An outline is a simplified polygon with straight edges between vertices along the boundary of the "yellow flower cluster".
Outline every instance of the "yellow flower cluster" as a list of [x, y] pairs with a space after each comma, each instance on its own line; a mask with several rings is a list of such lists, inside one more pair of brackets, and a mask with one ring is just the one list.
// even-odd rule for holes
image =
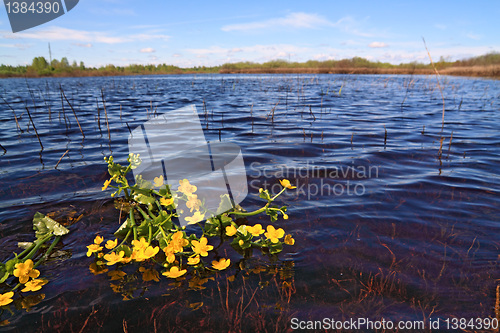
[[163, 250], [164, 251], [166, 256], [167, 256], [167, 262], [172, 264], [175, 260], [175, 254], [178, 253], [183, 252], [184, 247], [188, 246], [189, 245], [189, 241], [188, 240], [184, 238], [184, 233], [181, 231], [176, 231], [178, 232], [174, 233], [170, 241], [167, 245]]
[[[106, 265], [111, 266], [120, 263], [128, 263], [133, 260], [137, 262], [141, 262], [154, 257], [159, 251], [159, 246], [153, 247], [147, 242], [144, 237], [139, 240], [133, 240], [132, 243], [133, 248], [132, 253], [129, 257], [125, 256], [125, 251], [113, 251], [107, 254], [102, 254], [103, 247], [100, 244], [104, 241], [103, 237], [98, 235], [94, 238], [94, 243], [88, 246], [87, 256], [91, 256], [92, 253], [96, 253], [99, 258], [106, 260]], [[112, 250], [117, 247], [118, 243], [117, 239], [113, 240], [108, 240], [105, 245], [108, 250]]]
[[186, 206], [190, 211], [192, 213], [194, 209], [195, 211], [192, 217], [185, 217], [185, 220], [188, 221], [188, 224], [195, 224], [200, 222], [205, 219], [205, 214], [200, 212], [200, 207], [202, 203], [198, 198], [196, 194], [193, 193], [197, 191], [197, 186], [191, 185], [187, 179], [184, 179], [179, 181], [180, 186], [178, 187], [178, 191], [186, 195], [187, 199]]
[[[276, 229], [271, 225], [267, 226], [267, 232], [263, 229], [261, 224], [257, 224], [253, 226], [243, 225], [238, 228], [232, 225], [226, 227], [226, 235], [230, 237], [235, 236], [239, 230], [243, 235], [247, 235], [249, 232], [253, 237], [257, 237], [264, 233], [264, 236], [273, 243], [278, 243], [280, 239], [284, 237], [284, 231], [282, 228]], [[288, 245], [293, 245], [295, 241], [294, 240], [291, 235], [287, 235], [284, 240], [284, 243]], [[245, 242], [240, 239], [240, 246]]]

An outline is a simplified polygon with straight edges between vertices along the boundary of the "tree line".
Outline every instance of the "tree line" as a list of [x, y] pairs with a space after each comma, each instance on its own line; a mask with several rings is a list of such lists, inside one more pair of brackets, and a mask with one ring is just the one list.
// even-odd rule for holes
[[[423, 70], [432, 68], [430, 63], [426, 64], [417, 62], [403, 63], [397, 65], [384, 62], [376, 62], [360, 57], [354, 57], [350, 59], [317, 61], [311, 60], [304, 62], [293, 62], [281, 59], [274, 60], [262, 63], [246, 62], [227, 63], [220, 66], [202, 66], [186, 68], [165, 64], [150, 65], [134, 64], [126, 66], [116, 66], [111, 64], [97, 68], [85, 66], [83, 61], [70, 63], [65, 56], [60, 60], [54, 59], [49, 61], [43, 56], [33, 58], [31, 65], [19, 66], [0, 65], [0, 77], [17, 77], [74, 76], [97, 76], [130, 75], [170, 74], [203, 73], [252, 72], [252, 70], [269, 71], [280, 69], [284, 72], [295, 69], [300, 70], [317, 69], [321, 70], [336, 69], [350, 69], [385, 70], [390, 69]], [[442, 57], [434, 64], [438, 70], [443, 70], [454, 68], [500, 66], [500, 53], [492, 52], [487, 54], [462, 60], [450, 61]]]

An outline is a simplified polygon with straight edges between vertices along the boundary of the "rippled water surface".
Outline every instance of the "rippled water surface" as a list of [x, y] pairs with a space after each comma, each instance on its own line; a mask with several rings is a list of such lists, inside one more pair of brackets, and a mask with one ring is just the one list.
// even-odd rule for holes
[[[452, 318], [495, 317], [496, 286], [499, 278], [500, 136], [500, 81], [442, 76], [446, 119], [442, 129], [443, 102], [434, 77], [420, 76], [290, 75], [203, 75], [94, 78], [2, 79], [0, 84], [0, 176], [0, 252], [2, 260], [17, 251], [16, 242], [32, 240], [31, 220], [35, 212], [56, 212], [69, 222], [71, 232], [57, 249], [58, 253], [39, 269], [51, 281], [44, 288], [44, 299], [29, 310], [16, 310], [13, 315], [3, 313], [1, 320], [8, 318], [10, 324], [0, 329], [10, 331], [89, 331], [132, 330], [140, 325], [148, 331], [189, 330], [214, 330], [283, 331], [291, 328], [291, 318], [306, 320], [365, 318], [373, 320], [430, 320]], [[102, 158], [112, 154], [118, 162], [126, 160], [128, 131], [159, 114], [195, 103], [208, 141], [230, 141], [242, 147], [248, 177], [249, 195], [242, 205], [248, 210], [259, 207], [258, 188], [277, 189], [278, 179], [287, 178], [298, 187], [280, 200], [289, 207], [290, 218], [277, 223], [293, 235], [297, 243], [280, 254], [278, 263], [255, 254], [252, 270], [233, 271], [218, 275], [200, 290], [171, 284], [165, 277], [159, 282], [138, 283], [129, 300], [114, 291], [106, 274], [92, 275], [85, 249], [98, 232], [109, 239], [118, 225], [118, 214], [108, 193], [100, 190], [108, 172]], [[42, 151], [26, 109], [27, 106], [43, 147]], [[267, 223], [267, 217], [256, 217], [248, 223]], [[74, 224], [67, 216], [83, 216]], [[69, 102], [61, 96], [61, 87]], [[225, 278], [236, 273], [235, 280]]]

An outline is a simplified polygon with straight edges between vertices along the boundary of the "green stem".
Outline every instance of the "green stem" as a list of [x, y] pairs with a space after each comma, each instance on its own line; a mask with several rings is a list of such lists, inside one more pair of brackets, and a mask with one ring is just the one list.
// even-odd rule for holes
[[124, 188], [123, 190], [127, 201], [130, 201], [131, 199], [131, 197], [127, 189], [128, 188]]
[[32, 250], [32, 249], [35, 245], [35, 242], [33, 242], [29, 247], [24, 250], [18, 255], [17, 254], [17, 258], [19, 258], [19, 259], [24, 255]]
[[45, 261], [49, 256], [51, 252], [60, 239], [61, 238], [60, 236], [56, 236], [52, 243], [42, 258], [41, 258], [37, 261], [33, 267], [34, 270], [38, 265], [40, 265], [44, 259]]
[[137, 240], [137, 226], [134, 225], [132, 228], [134, 237], [134, 240], [138, 241]]
[[148, 212], [147, 212], [150, 218], [151, 219], [153, 220], [157, 218], [157, 216], [156, 216], [151, 212], [149, 208], [148, 207]]
[[136, 208], [141, 214], [145, 220], [149, 220], [150, 218], [142, 208], [138, 206], [136, 206]]
[[[134, 207], [131, 207], [129, 215], [132, 223], [132, 227], [134, 238], [134, 240], [137, 240], [137, 228], [134, 216]], [[137, 208], [136, 206], [135, 208]]]
[[167, 236], [161, 225], [159, 227], [159, 231], [161, 232], [165, 239], [166, 240], [167, 240]]
[[150, 245], [152, 238], [152, 228], [151, 223], [148, 223], [148, 242]]
[[125, 237], [122, 241], [118, 246], [118, 247], [122, 245], [127, 241], [129, 236], [130, 236], [130, 234], [132, 231], [132, 229], [129, 229]]
[[54, 235], [50, 234], [46, 236], [46, 237], [39, 241], [39, 242], [28, 254], [24, 259], [29, 259], [34, 256], [40, 247], [48, 240]]
[[286, 189], [287, 188], [283, 188], [281, 191], [272, 198], [271, 197], [270, 202], [274, 201], [277, 197], [281, 195]]
[[269, 206], [270, 202], [263, 207], [259, 209], [252, 212], [239, 212], [237, 211], [229, 212], [226, 214], [232, 214], [240, 216], [253, 216], [265, 211], [268, 206]]

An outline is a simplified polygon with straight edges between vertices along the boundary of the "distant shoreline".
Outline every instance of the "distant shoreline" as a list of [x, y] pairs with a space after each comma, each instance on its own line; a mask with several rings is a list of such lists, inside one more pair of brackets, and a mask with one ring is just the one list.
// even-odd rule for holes
[[[379, 74], [402, 75], [431, 75], [435, 74], [434, 70], [430, 69], [393, 68], [277, 68], [273, 69], [265, 68], [255, 68], [251, 69], [233, 69], [221, 70], [219, 74]], [[468, 76], [475, 77], [481, 77], [500, 78], [500, 65], [493, 65], [491, 66], [475, 66], [453, 67], [449, 67], [438, 71], [440, 75]]]
[[[17, 75], [13, 73], [7, 74], [0, 74], [0, 78], [26, 78], [67, 77], [97, 77], [143, 75], [141, 76], [162, 75], [182, 75], [205, 74], [365, 74], [398, 75], [435, 75], [434, 69], [422, 68], [365, 68], [361, 67], [351, 68], [279, 68], [262, 68], [256, 67], [254, 68], [234, 69], [228, 68], [221, 69], [217, 72], [211, 71], [182, 71], [147, 73], [127, 73], [111, 71], [87, 70], [83, 71], [52, 73], [49, 75], [42, 75], [31, 73], [25, 73], [22, 75]], [[500, 78], [500, 65], [490, 65], [488, 66], [455, 66], [442, 69], [438, 71], [440, 75], [467, 76], [471, 77]]]

